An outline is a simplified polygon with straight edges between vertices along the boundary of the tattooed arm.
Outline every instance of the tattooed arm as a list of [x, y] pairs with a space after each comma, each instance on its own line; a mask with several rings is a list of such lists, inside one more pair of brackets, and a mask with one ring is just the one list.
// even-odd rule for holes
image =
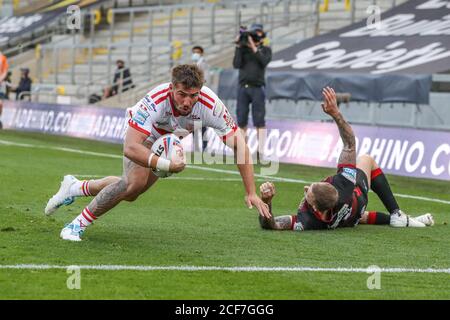
[[292, 216], [290, 215], [285, 215], [283, 216], [271, 217], [270, 219], [260, 216], [259, 215], [259, 220], [261, 228], [265, 229], [274, 230], [291, 230], [292, 222]]
[[324, 102], [322, 103], [322, 107], [325, 113], [329, 114], [333, 119], [338, 127], [341, 138], [343, 142], [343, 149], [340, 156], [338, 164], [351, 164], [356, 165], [356, 149], [355, 136], [353, 131], [350, 125], [346, 121], [340, 112], [337, 105], [336, 94], [334, 90], [329, 87], [325, 87], [323, 91]]
[[260, 215], [259, 220], [262, 229], [279, 230], [291, 230], [292, 217], [289, 215], [274, 217], [272, 213], [272, 199], [275, 195], [275, 187], [273, 183], [269, 182], [265, 182], [260, 186], [261, 198], [269, 207], [269, 209], [271, 216], [269, 219]]
[[249, 209], [255, 206], [259, 213], [259, 214], [268, 218], [270, 217], [270, 213], [268, 208], [266, 204], [257, 196], [256, 191], [254, 179], [254, 170], [250, 152], [246, 143], [245, 139], [240, 130], [236, 130], [234, 134], [225, 139], [225, 144], [234, 150], [235, 160], [243, 182], [245, 190], [246, 190], [245, 201]]

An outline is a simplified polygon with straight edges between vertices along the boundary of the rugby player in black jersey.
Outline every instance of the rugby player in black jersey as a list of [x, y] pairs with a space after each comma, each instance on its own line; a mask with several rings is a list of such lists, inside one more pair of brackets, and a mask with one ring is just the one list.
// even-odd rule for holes
[[[323, 180], [304, 187], [304, 197], [299, 205], [297, 215], [287, 215], [274, 217], [272, 210], [272, 199], [276, 193], [274, 183], [266, 182], [260, 186], [261, 197], [264, 202], [268, 204], [271, 214], [271, 218], [259, 216], [260, 225], [264, 229], [281, 230], [294, 230], [298, 231], [309, 230], [334, 229], [338, 227], [353, 227], [359, 223], [374, 224], [388, 224], [393, 227], [422, 227], [434, 225], [433, 216], [429, 213], [413, 218], [401, 211], [385, 176], [373, 158], [368, 155], [356, 157], [355, 136], [351, 127], [340, 112], [337, 104], [335, 91], [327, 86], [323, 91], [323, 99], [322, 107], [323, 111], [332, 117], [338, 128], [343, 144], [343, 149], [339, 157], [337, 175], [327, 177]], [[366, 210], [368, 202], [368, 196], [369, 188], [373, 190], [378, 196], [390, 214]]]

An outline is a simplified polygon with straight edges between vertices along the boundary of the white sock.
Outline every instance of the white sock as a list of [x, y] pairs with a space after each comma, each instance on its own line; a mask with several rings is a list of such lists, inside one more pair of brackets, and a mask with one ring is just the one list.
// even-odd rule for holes
[[98, 218], [94, 216], [87, 207], [86, 207], [79, 216], [78, 216], [71, 222], [74, 224], [75, 224], [79, 225], [82, 230], [85, 230], [87, 226], [92, 225], [90, 224], [94, 223], [92, 222]]
[[89, 191], [89, 186], [90, 180], [80, 180], [73, 184], [70, 188], [70, 192], [71, 196], [78, 196], [76, 197], [83, 196], [92, 196], [92, 195]]

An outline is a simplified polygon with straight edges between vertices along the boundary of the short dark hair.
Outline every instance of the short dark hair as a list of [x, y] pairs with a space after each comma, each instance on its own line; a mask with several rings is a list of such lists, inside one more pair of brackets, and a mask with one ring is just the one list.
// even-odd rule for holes
[[184, 64], [176, 66], [172, 69], [172, 78], [171, 82], [175, 87], [179, 82], [186, 88], [201, 88], [204, 83], [204, 74], [202, 70], [198, 66], [194, 64]]
[[194, 46], [192, 49], [192, 51], [198, 49], [196, 50], [200, 50], [201, 54], [202, 53], [203, 55], [204, 51], [203, 47], [199, 46]]
[[323, 183], [319, 184], [314, 184], [311, 186], [315, 204], [317, 210], [321, 212], [331, 209], [337, 204], [338, 200], [338, 191], [334, 186], [329, 183]]

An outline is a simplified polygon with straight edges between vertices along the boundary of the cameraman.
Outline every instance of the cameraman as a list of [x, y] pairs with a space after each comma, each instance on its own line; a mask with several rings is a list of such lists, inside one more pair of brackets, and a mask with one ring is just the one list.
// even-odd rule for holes
[[265, 69], [272, 58], [272, 52], [270, 47], [262, 45], [265, 35], [262, 24], [252, 24], [249, 30], [241, 30], [240, 35], [235, 39], [236, 46], [233, 64], [234, 68], [239, 69], [239, 86], [237, 100], [237, 119], [238, 125], [245, 137], [248, 123], [249, 105], [252, 104], [252, 113], [253, 123], [257, 130], [258, 147], [257, 160], [263, 155], [265, 140]]

